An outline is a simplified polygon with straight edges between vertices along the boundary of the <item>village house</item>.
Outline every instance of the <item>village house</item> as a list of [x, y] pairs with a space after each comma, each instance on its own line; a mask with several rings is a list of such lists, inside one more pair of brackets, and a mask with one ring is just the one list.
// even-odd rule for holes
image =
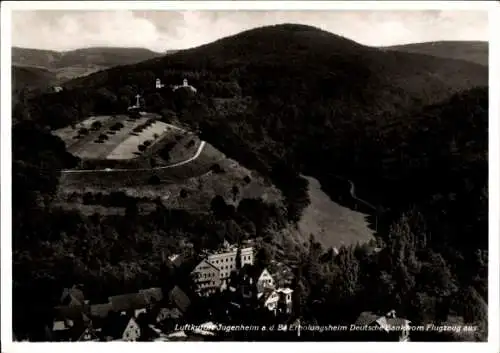
[[275, 283], [274, 279], [266, 268], [260, 274], [256, 282], [257, 288], [257, 290], [259, 293], [264, 291], [264, 289], [269, 288], [273, 288], [275, 287]]
[[74, 305], [70, 306], [59, 306], [54, 308], [54, 318], [51, 332], [52, 340], [57, 341], [79, 341], [84, 340], [93, 335], [92, 328], [92, 323], [87, 312], [88, 311], [86, 306], [81, 306]]
[[125, 294], [113, 296], [108, 298], [109, 302], [111, 305], [113, 311], [121, 314], [122, 315], [129, 315], [137, 318], [141, 313], [146, 312], [146, 308], [148, 307], [149, 303], [147, 300], [145, 295], [141, 293], [131, 293], [129, 294]]
[[119, 315], [115, 313], [114, 315], [110, 314], [107, 319], [105, 324], [102, 329], [102, 334], [105, 341], [136, 341], [140, 338], [141, 332], [140, 327], [135, 318], [129, 315]]
[[191, 305], [191, 301], [188, 296], [180, 287], [176, 286], [171, 290], [170, 290], [167, 297], [170, 307], [174, 307], [178, 309], [182, 314], [182, 315], [186, 314], [186, 313]]
[[[410, 321], [406, 319], [396, 317], [396, 312], [393, 309], [384, 315], [378, 315], [371, 312], [362, 312], [359, 316], [355, 323], [355, 330], [351, 330], [355, 334], [356, 340], [369, 341], [395, 341], [406, 342], [410, 340], [409, 334], [410, 332]], [[376, 330], [372, 329], [367, 329], [368, 326], [373, 327], [375, 326], [381, 329]]]
[[175, 267], [173, 268], [179, 268], [182, 264], [184, 261], [184, 256], [180, 254], [172, 254], [168, 259], [170, 263]]
[[81, 306], [85, 304], [85, 299], [84, 294], [80, 286], [74, 285], [70, 288], [64, 288], [61, 297], [60, 301], [62, 305], [71, 306]]
[[[220, 289], [225, 290], [227, 287], [231, 273], [237, 270], [236, 265], [236, 259], [239, 247], [231, 246], [226, 240], [222, 249], [214, 253], [207, 253], [205, 258], [196, 266], [192, 272], [194, 282], [197, 284], [197, 291], [202, 295], [209, 295]], [[248, 246], [240, 249], [240, 259], [241, 267], [248, 265], [252, 265], [254, 261], [254, 249], [252, 246]]]

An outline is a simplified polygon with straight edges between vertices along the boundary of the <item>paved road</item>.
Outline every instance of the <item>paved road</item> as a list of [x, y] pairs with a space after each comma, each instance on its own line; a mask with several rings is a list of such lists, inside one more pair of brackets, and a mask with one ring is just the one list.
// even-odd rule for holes
[[195, 154], [191, 157], [183, 161], [172, 164], [166, 166], [154, 168], [149, 168], [127, 169], [115, 169], [109, 168], [94, 170], [93, 169], [89, 170], [62, 170], [61, 173], [68, 173], [66, 174], [75, 173], [99, 173], [122, 172], [128, 172], [147, 171], [151, 171], [167, 169], [176, 167], [184, 165], [189, 163], [198, 158], [206, 144], [205, 140], [201, 142]]

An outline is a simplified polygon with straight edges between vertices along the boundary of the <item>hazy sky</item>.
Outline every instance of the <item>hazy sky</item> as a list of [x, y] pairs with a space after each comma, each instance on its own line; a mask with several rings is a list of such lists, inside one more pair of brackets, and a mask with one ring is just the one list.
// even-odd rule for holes
[[282, 23], [301, 23], [315, 26], [346, 37], [365, 45], [380, 46], [439, 40], [488, 40], [488, 19], [486, 11], [342, 11], [164, 11], [59, 11], [40, 10], [36, 11], [12, 11], [12, 45], [33, 48], [63, 50], [94, 46], [142, 47], [157, 51], [171, 49], [183, 49], [204, 44], [229, 35], [248, 29], [261, 26]]

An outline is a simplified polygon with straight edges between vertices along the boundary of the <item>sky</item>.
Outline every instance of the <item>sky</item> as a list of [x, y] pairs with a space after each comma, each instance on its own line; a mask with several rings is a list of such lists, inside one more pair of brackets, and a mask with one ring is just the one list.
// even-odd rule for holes
[[160, 52], [172, 49], [185, 49], [201, 45], [249, 29], [262, 26], [283, 23], [299, 23], [314, 26], [348, 38], [365, 45], [374, 46], [384, 46], [442, 40], [488, 40], [488, 16], [486, 11], [429, 10], [423, 11], [324, 10], [320, 11], [161, 11], [127, 11], [123, 10], [97, 11], [65, 10], [39, 10], [35, 11], [12, 11], [12, 45], [21, 47], [56, 50], [68, 50], [96, 46], [129, 47], [141, 47]]

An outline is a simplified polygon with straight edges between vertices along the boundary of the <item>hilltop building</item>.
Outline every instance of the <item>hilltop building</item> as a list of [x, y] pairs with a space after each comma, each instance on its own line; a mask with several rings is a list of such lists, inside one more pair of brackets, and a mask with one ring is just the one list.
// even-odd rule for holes
[[192, 92], [192, 93], [196, 93], [197, 91], [197, 89], [193, 87], [194, 86], [188, 84], [188, 80], [186, 79], [184, 79], [182, 85], [177, 85], [173, 86], [173, 91], [175, 91], [179, 89], [186, 89]]

